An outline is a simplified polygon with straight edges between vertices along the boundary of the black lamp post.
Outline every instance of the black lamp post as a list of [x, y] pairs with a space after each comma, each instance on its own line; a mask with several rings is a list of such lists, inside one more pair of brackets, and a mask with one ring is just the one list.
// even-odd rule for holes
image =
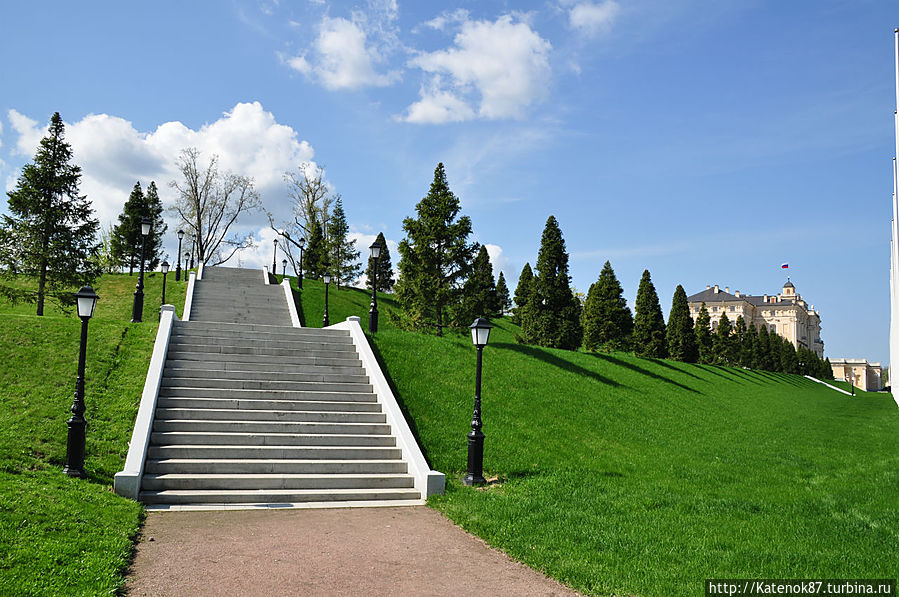
[[161, 271], [163, 275], [162, 296], [161, 301], [161, 305], [165, 304], [166, 281], [166, 277], [170, 267], [170, 264], [166, 261], [161, 262]]
[[178, 242], [178, 251], [176, 254], [176, 271], [175, 278], [176, 282], [181, 280], [181, 250], [182, 240], [184, 236], [184, 231], [179, 229], [177, 232]]
[[85, 367], [88, 321], [92, 316], [99, 297], [91, 286], [83, 286], [76, 295], [78, 314], [82, 321], [78, 368], [74, 401], [71, 408], [72, 416], [67, 423], [68, 428], [66, 461], [63, 472], [70, 476], [82, 478], [86, 477], [84, 466], [86, 431], [84, 392]]
[[272, 275], [275, 276], [276, 274], [276, 262], [278, 242], [279, 242], [277, 238], [275, 238], [273, 242], [274, 248], [272, 270]]
[[303, 250], [307, 240], [303, 237], [301, 237], [298, 242], [300, 251], [300, 264], [298, 282], [298, 287], [301, 291], [303, 287]]
[[286, 276], [286, 269], [287, 261], [288, 260], [284, 259], [282, 261], [282, 278]]
[[463, 479], [463, 484], [467, 486], [478, 485], [484, 485], [486, 481], [483, 476], [483, 453], [484, 435], [481, 430], [482, 425], [481, 416], [481, 387], [482, 353], [483, 347], [487, 344], [492, 326], [486, 319], [477, 318], [470, 327], [472, 336], [472, 340], [477, 349], [477, 359], [475, 399], [471, 425], [471, 431], [468, 435], [468, 465], [467, 474]]
[[144, 285], [143, 281], [146, 256], [145, 255], [146, 245], [147, 239], [150, 233], [152, 221], [148, 218], [142, 218], [141, 223], [142, 244], [141, 251], [141, 262], [139, 278], [134, 295], [132, 318], [131, 322], [142, 322], [142, 317], [144, 297], [143, 289]]
[[372, 298], [369, 319], [369, 333], [376, 333], [378, 329], [378, 319], [377, 298], [376, 294], [377, 286], [377, 278], [378, 262], [381, 248], [377, 240], [370, 245], [371, 257], [374, 262], [372, 266]]
[[195, 261], [194, 257], [196, 252], [196, 235], [192, 235], [192, 246], [190, 254], [190, 262], [189, 264], [191, 270], [195, 267]]
[[329, 327], [328, 299], [328, 293], [329, 285], [331, 277], [328, 273], [323, 276], [323, 280], [325, 285], [325, 301], [323, 323], [323, 327]]

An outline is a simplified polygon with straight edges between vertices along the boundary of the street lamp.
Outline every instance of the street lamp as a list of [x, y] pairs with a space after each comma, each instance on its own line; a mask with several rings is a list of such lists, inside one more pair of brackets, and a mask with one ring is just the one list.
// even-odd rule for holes
[[275, 276], [276, 274], [276, 262], [277, 250], [278, 242], [279, 242], [277, 238], [275, 238], [273, 242], [274, 246], [273, 260], [272, 271], [272, 275]]
[[161, 305], [165, 304], [166, 279], [170, 266], [170, 265], [166, 260], [161, 263], [161, 270], [163, 275], [162, 296], [161, 301]]
[[286, 269], [287, 261], [288, 260], [284, 259], [282, 261], [282, 278], [286, 276]]
[[331, 277], [329, 274], [324, 274], [323, 279], [325, 286], [325, 302], [323, 322], [323, 327], [329, 327], [328, 299], [328, 290]]
[[195, 267], [195, 255], [196, 251], [197, 239], [196, 234], [191, 236], [192, 246], [190, 254], [190, 262], [189, 264], [191, 270]]
[[184, 231], [179, 229], [177, 232], [178, 242], [178, 251], [176, 254], [176, 273], [175, 278], [176, 282], [181, 280], [181, 250], [182, 240], [184, 236]]
[[851, 395], [854, 396], [854, 385], [853, 383], [851, 369], [847, 368], [845, 370], [845, 378], [848, 383], [849, 383], [851, 392]]
[[307, 240], [303, 237], [301, 237], [298, 242], [300, 251], [300, 265], [298, 281], [298, 287], [301, 291], [303, 287], [303, 250]]
[[69, 476], [85, 478], [84, 463], [86, 436], [86, 421], [83, 415], [86, 409], [84, 399], [84, 383], [88, 321], [92, 316], [99, 297], [91, 286], [84, 286], [76, 293], [77, 309], [82, 322], [78, 366], [74, 401], [71, 408], [72, 416], [67, 423], [68, 428], [66, 460], [63, 472]]
[[147, 239], [150, 233], [152, 221], [146, 217], [141, 220], [142, 245], [141, 250], [141, 264], [139, 278], [134, 295], [132, 319], [131, 322], [142, 322], [142, 318], [144, 295], [143, 291], [144, 285], [143, 281], [146, 256], [145, 257]]
[[378, 328], [378, 319], [377, 298], [376, 294], [377, 288], [377, 278], [378, 260], [380, 255], [381, 245], [375, 240], [370, 246], [371, 258], [373, 259], [372, 272], [372, 298], [369, 319], [369, 332], [373, 334], [377, 332]]
[[481, 387], [482, 353], [483, 347], [487, 344], [492, 326], [486, 319], [477, 318], [470, 327], [472, 336], [472, 340], [477, 350], [476, 386], [474, 407], [471, 424], [471, 431], [468, 435], [468, 473], [463, 479], [463, 484], [467, 486], [478, 485], [484, 485], [486, 481], [483, 476], [483, 451], [484, 435], [481, 430], [482, 425], [481, 416]]

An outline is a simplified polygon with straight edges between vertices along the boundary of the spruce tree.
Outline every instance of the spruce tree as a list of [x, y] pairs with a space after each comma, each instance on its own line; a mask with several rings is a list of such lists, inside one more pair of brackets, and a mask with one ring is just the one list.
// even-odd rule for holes
[[512, 303], [507, 285], [504, 277], [504, 273], [500, 272], [496, 285], [497, 304], [496, 309], [501, 317], [511, 308]]
[[[822, 371], [822, 378], [826, 380], [833, 380], [833, 369], [828, 356], [823, 362], [824, 363]], [[816, 354], [813, 353], [816, 359], [818, 358]]]
[[342, 203], [342, 199], [338, 194], [334, 208], [329, 217], [328, 234], [330, 273], [335, 279], [337, 290], [342, 285], [351, 285], [358, 277], [361, 272], [360, 251], [356, 250], [355, 241], [348, 238], [349, 228]]
[[0, 276], [13, 277], [19, 273], [37, 277], [37, 291], [22, 290], [18, 285], [0, 286], [0, 292], [13, 299], [36, 303], [36, 315], [43, 315], [45, 298], [49, 296], [67, 306], [74, 301], [74, 291], [78, 286], [91, 283], [100, 271], [95, 259], [100, 246], [97, 241], [99, 223], [87, 198], [79, 195], [81, 168], [72, 163], [72, 148], [64, 139], [64, 124], [58, 112], [51, 117], [48, 133], [41, 141], [32, 163], [24, 166], [14, 189], [8, 193], [8, 214], [4, 214], [0, 226]]
[[780, 358], [781, 364], [781, 368], [784, 373], [797, 374], [799, 373], [798, 360], [796, 351], [794, 345], [788, 340], [784, 339], [781, 346], [781, 353]]
[[747, 328], [743, 338], [743, 342], [741, 346], [740, 357], [741, 366], [748, 368], [754, 368], [755, 366], [754, 357], [756, 349], [757, 336], [758, 332], [754, 324], [750, 323]]
[[766, 371], [773, 371], [774, 367], [771, 358], [771, 336], [768, 331], [767, 325], [763, 324], [759, 327], [758, 337], [755, 348], [754, 363], [754, 367]]
[[708, 364], [713, 361], [712, 354], [712, 339], [710, 325], [710, 317], [705, 303], [703, 302], [695, 322], [695, 331], [696, 343], [699, 356], [699, 363]]
[[520, 274], [514, 297], [515, 307], [513, 310], [512, 321], [517, 325], [521, 325], [521, 313], [530, 295], [533, 278], [533, 273], [530, 265], [528, 261], [523, 268]]
[[[379, 232], [375, 242], [381, 246], [378, 262], [377, 281], [377, 291], [382, 292], [391, 292], [394, 286], [393, 272], [390, 254], [386, 241], [382, 232]], [[367, 278], [366, 287], [370, 289], [373, 277], [372, 268], [375, 260], [369, 256], [365, 274]]]
[[322, 227], [319, 220], [315, 219], [311, 221], [309, 234], [303, 256], [304, 277], [315, 279], [321, 278], [326, 273], [330, 273], [328, 260], [327, 248]]
[[408, 324], [417, 328], [435, 329], [438, 335], [442, 335], [443, 329], [447, 324], [469, 325], [470, 322], [452, 321], [451, 313], [460, 302], [462, 282], [468, 277], [476, 246], [468, 241], [472, 228], [470, 218], [460, 215], [460, 202], [449, 188], [443, 164], [437, 166], [428, 194], [416, 206], [416, 218], [406, 217], [402, 224], [407, 236], [399, 244], [400, 259], [399, 264], [400, 276], [396, 286], [396, 298], [403, 310]]
[[595, 350], [599, 348], [622, 350], [629, 350], [633, 324], [633, 318], [624, 298], [622, 288], [609, 261], [606, 261], [596, 282], [590, 286], [584, 306], [583, 324], [584, 330], [584, 349]]
[[168, 227], [162, 215], [163, 207], [154, 181], [151, 181], [146, 193], [142, 192], [141, 184], [137, 180], [118, 218], [118, 224], [113, 227], [110, 243], [112, 258], [122, 267], [127, 267], [130, 275], [139, 268], [143, 250], [142, 219], [148, 217], [151, 221], [151, 229], [146, 241], [146, 271], [153, 271], [158, 267], [162, 257], [164, 235]]
[[635, 355], [653, 358], [663, 358], [667, 356], [666, 335], [666, 327], [656, 291], [651, 281], [649, 270], [644, 270], [638, 289], [635, 305], [633, 344]]
[[537, 262], [537, 272], [532, 281], [530, 293], [521, 315], [522, 334], [527, 342], [542, 346], [572, 350], [580, 346], [582, 337], [581, 318], [581, 307], [570, 286], [570, 278], [568, 272], [568, 257], [561, 231], [554, 216], [549, 216], [543, 232]]
[[151, 181], [145, 194], [145, 206], [147, 217], [152, 221], [150, 234], [147, 239], [146, 252], [147, 262], [146, 267], [148, 271], [155, 271], [159, 266], [162, 260], [163, 254], [163, 242], [164, 236], [167, 230], [167, 225], [163, 217], [163, 206], [158, 194], [157, 187], [155, 181]]
[[694, 329], [694, 323], [690, 313], [688, 299], [683, 287], [679, 283], [672, 298], [672, 305], [666, 329], [668, 353], [671, 358], [680, 361], [692, 363], [698, 361], [698, 351]]
[[719, 364], [729, 364], [728, 359], [730, 336], [732, 330], [731, 325], [726, 313], [723, 312], [718, 322], [717, 330], [712, 339], [712, 351], [714, 363]]
[[471, 272], [463, 287], [462, 301], [459, 307], [460, 311], [455, 317], [460, 321], [473, 321], [476, 317], [492, 318], [498, 314], [497, 305], [498, 307], [497, 293], [488, 253], [485, 246], [481, 245], [477, 255], [474, 260]]

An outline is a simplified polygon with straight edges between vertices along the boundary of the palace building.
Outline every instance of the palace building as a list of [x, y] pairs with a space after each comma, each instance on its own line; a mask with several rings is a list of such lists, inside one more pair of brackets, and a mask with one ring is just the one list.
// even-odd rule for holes
[[722, 315], [726, 313], [732, 326], [738, 317], [742, 316], [747, 325], [766, 326], [770, 333], [776, 333], [791, 342], [797, 349], [802, 346], [816, 353], [820, 359], [824, 359], [824, 344], [820, 337], [820, 317], [813, 305], [808, 305], [795, 290], [794, 286], [788, 279], [780, 293], [775, 295], [748, 295], [736, 290], [731, 294], [728, 286], [721, 290], [718, 285], [707, 286], [705, 290], [688, 297], [691, 315], [695, 320], [704, 302], [710, 317], [712, 329], [715, 330]]

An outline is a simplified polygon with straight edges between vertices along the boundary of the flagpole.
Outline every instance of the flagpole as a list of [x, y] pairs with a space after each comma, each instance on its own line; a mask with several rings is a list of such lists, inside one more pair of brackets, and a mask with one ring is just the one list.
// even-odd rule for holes
[[[897, 303], [897, 282], [899, 282], [899, 207], [896, 202], [899, 198], [899, 187], [897, 187], [897, 158], [899, 158], [899, 29], [894, 29], [894, 56], [896, 104], [897, 108], [894, 112], [894, 140], [896, 144], [894, 157], [892, 161], [893, 186], [890, 252], [890, 323], [889, 328], [890, 372], [889, 381], [892, 389], [893, 377], [893, 364], [899, 364], [899, 303]], [[899, 404], [896, 390], [893, 390], [894, 400]]]

